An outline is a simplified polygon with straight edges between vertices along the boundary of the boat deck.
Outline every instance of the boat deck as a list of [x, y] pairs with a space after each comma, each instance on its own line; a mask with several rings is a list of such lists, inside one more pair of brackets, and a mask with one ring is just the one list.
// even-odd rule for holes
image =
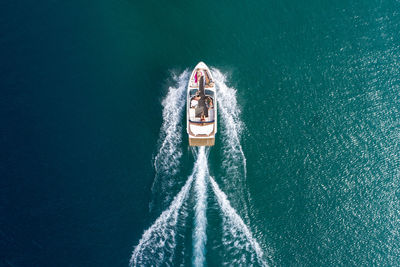
[[217, 113], [215, 89], [215, 85], [210, 71], [206, 65], [202, 62], [200, 62], [193, 71], [189, 81], [187, 104], [187, 131], [189, 139], [189, 146], [213, 146], [215, 143], [215, 135], [217, 131], [217, 118], [216, 120]]
[[[194, 72], [195, 73], [200, 70], [201, 71], [205, 74], [205, 88], [212, 88], [214, 87], [214, 83], [210, 77], [210, 76], [209, 72], [205, 69], [196, 68]], [[199, 87], [199, 83], [195, 83], [194, 78], [193, 76], [190, 81], [190, 87], [193, 88], [197, 88]]]
[[215, 138], [200, 139], [190, 138], [189, 139], [189, 146], [214, 146], [215, 142]]

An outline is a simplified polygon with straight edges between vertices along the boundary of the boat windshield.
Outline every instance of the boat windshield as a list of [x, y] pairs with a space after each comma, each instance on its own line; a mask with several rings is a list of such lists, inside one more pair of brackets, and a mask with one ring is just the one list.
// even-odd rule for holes
[[191, 97], [195, 96], [197, 91], [199, 90], [197, 89], [191, 89], [190, 92], [190, 97]]
[[[213, 97], [214, 97], [214, 92], [210, 90], [205, 89], [205, 95], [207, 95]], [[195, 96], [197, 91], [199, 90], [197, 89], [191, 89], [189, 95], [190, 93], [190, 97], [191, 97]]]
[[205, 94], [210, 96], [213, 97], [214, 96], [214, 92], [210, 90], [207, 90], [206, 88], [205, 93]]

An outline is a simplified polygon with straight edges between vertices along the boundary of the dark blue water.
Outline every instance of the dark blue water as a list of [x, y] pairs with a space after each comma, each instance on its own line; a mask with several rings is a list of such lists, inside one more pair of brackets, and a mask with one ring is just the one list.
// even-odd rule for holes
[[[161, 101], [175, 81], [170, 74], [193, 68], [201, 59], [228, 76], [226, 83], [236, 89], [244, 129], [239, 138], [247, 162], [247, 175], [242, 190], [235, 191], [235, 181], [223, 165], [225, 152], [221, 127], [219, 139], [208, 157], [210, 172], [269, 257], [268, 264], [275, 266], [399, 265], [400, 259], [399, 123], [400, 55], [400, 4], [396, 1], [314, 1], [299, 2], [283, 1], [186, 2], [83, 1], [2, 2], [0, 8], [0, 266], [127, 266], [134, 246], [185, 182], [192, 171], [195, 159], [184, 137], [179, 145], [183, 153], [170, 195], [160, 191], [160, 202], [150, 188], [156, 175], [153, 164], [160, 140], [160, 128], [163, 122]], [[218, 205], [208, 184], [209, 200], [208, 216], [211, 229], [208, 233], [207, 260], [210, 266], [219, 265], [225, 250], [220, 247], [219, 214], [213, 207]], [[188, 259], [176, 255], [175, 262], [190, 265], [191, 233], [187, 228], [186, 241], [178, 244], [178, 251], [187, 251]], [[149, 204], [159, 203], [149, 212]], [[241, 207], [246, 202], [248, 212]]]

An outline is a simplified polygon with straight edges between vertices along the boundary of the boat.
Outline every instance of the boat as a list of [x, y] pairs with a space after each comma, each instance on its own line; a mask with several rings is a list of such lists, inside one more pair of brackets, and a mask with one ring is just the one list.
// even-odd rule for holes
[[216, 97], [215, 84], [210, 70], [205, 63], [200, 62], [195, 67], [190, 77], [187, 90], [187, 131], [189, 139], [189, 146], [214, 146], [215, 142], [215, 136], [217, 132], [217, 101]]

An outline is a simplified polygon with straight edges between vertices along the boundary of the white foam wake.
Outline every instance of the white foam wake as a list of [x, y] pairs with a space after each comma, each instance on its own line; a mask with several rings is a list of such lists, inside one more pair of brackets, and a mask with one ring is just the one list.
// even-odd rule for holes
[[[180, 145], [182, 141], [182, 117], [185, 104], [185, 94], [189, 76], [189, 72], [186, 70], [179, 75], [173, 74], [173, 81], [175, 85], [169, 87], [167, 95], [162, 101], [163, 111], [163, 121], [160, 132], [159, 144], [159, 148], [154, 160], [154, 166], [156, 174], [152, 187], [153, 194], [158, 196], [162, 193], [168, 194], [169, 190], [173, 183], [171, 179], [164, 179], [167, 177], [175, 175], [179, 169], [180, 159], [182, 155], [182, 150]], [[161, 186], [161, 192], [156, 190]]]
[[217, 89], [218, 112], [220, 113], [223, 125], [222, 134], [223, 134], [224, 150], [224, 156], [226, 159], [224, 163], [226, 168], [231, 168], [231, 163], [241, 161], [242, 169], [246, 177], [246, 159], [240, 143], [240, 138], [244, 125], [240, 118], [241, 111], [238, 104], [236, 94], [236, 89], [230, 87], [226, 84], [227, 80], [227, 76], [217, 69], [212, 67], [213, 76], [216, 83]]
[[203, 266], [205, 261], [205, 255], [206, 251], [205, 247], [207, 240], [206, 230], [207, 222], [206, 212], [207, 208], [207, 193], [206, 176], [208, 176], [208, 168], [206, 152], [204, 147], [200, 147], [197, 157], [198, 157], [197, 171], [195, 180], [195, 184], [194, 188], [196, 192], [195, 217], [195, 228], [193, 234], [193, 258], [192, 262], [194, 266], [199, 267]]
[[[268, 265], [263, 251], [242, 218], [248, 219], [248, 212], [247, 203], [249, 199], [245, 181], [246, 177], [246, 160], [240, 141], [244, 125], [240, 118], [240, 110], [236, 98], [236, 90], [226, 85], [226, 75], [214, 68], [212, 70], [217, 89], [217, 104], [221, 120], [223, 157], [222, 166], [225, 173], [224, 188], [232, 201], [232, 206], [227, 196], [219, 187], [213, 178], [209, 176], [207, 157], [209, 150], [203, 147], [192, 149], [195, 155], [196, 161], [191, 175], [169, 206], [158, 218], [150, 228], [146, 230], [132, 254], [130, 266], [147, 266], [174, 265], [174, 253], [180, 249], [177, 245], [180, 239], [185, 239], [184, 226], [188, 214], [187, 209], [190, 202], [186, 202], [193, 182], [195, 195], [193, 241], [192, 265], [197, 266], [205, 265], [207, 237], [206, 233], [207, 221], [207, 189], [209, 180], [221, 211], [223, 236], [223, 242], [225, 249], [225, 265], [236, 265], [240, 266], [253, 265]], [[163, 123], [161, 127], [158, 152], [154, 159], [154, 165], [156, 173], [152, 188], [153, 198], [162, 199], [163, 204], [168, 203], [171, 198], [172, 187], [175, 183], [180, 164], [182, 153], [182, 117], [185, 104], [185, 94], [189, 74], [187, 70], [173, 77], [176, 86], [171, 87], [162, 103], [163, 107]], [[233, 206], [241, 208], [240, 213], [245, 216], [241, 218]], [[185, 254], [184, 247], [181, 255]]]
[[[130, 262], [130, 266], [153, 265], [158, 266], [165, 262], [172, 263], [176, 242], [175, 238], [177, 230], [178, 215], [181, 215], [180, 211], [190, 191], [192, 182], [196, 177], [196, 184], [195, 186], [197, 201], [195, 209], [196, 213], [196, 228], [198, 235], [194, 234], [195, 241], [195, 247], [203, 250], [195, 250], [193, 251], [205, 253], [205, 245], [207, 237], [205, 231], [207, 222], [206, 213], [207, 206], [206, 199], [206, 189], [205, 178], [208, 173], [207, 158], [205, 149], [203, 146], [199, 151], [192, 173], [181, 190], [175, 197], [167, 210], [164, 211], [150, 228], [145, 231], [139, 243], [134, 250]], [[184, 218], [188, 214], [182, 214]], [[199, 258], [201, 260], [201, 253], [199, 253]]]
[[[251, 256], [253, 250], [254, 252], [258, 263], [264, 266], [268, 266], [268, 265], [265, 259], [264, 253], [257, 241], [253, 236], [250, 230], [243, 221], [237, 213], [232, 207], [224, 192], [221, 191], [218, 185], [212, 177], [210, 177], [211, 184], [219, 205], [221, 209], [223, 218], [223, 224], [225, 231], [229, 231], [233, 238], [234, 242], [231, 242], [230, 246], [234, 245], [234, 249], [238, 250], [240, 254], [244, 255], [244, 251], [249, 252]], [[243, 256], [242, 258], [232, 259], [228, 259], [231, 261], [229, 263], [233, 265], [244, 265], [249, 264], [248, 259]], [[252, 256], [249, 260], [255, 260]], [[224, 241], [225, 245], [230, 242], [225, 242]], [[236, 262], [231, 262], [234, 260]]]
[[247, 204], [249, 200], [245, 182], [247, 173], [246, 160], [240, 141], [244, 126], [244, 124], [240, 118], [241, 111], [236, 96], [236, 89], [228, 86], [227, 83], [227, 75], [215, 68], [212, 68], [212, 72], [216, 85], [218, 111], [220, 115], [222, 127], [221, 126], [223, 154], [222, 166], [226, 174], [226, 179], [223, 179], [225, 191], [229, 194], [233, 192], [235, 193], [234, 203], [236, 207], [242, 207], [242, 215], [248, 217], [248, 209]]
[[172, 261], [175, 247], [176, 245], [175, 239], [176, 231], [176, 225], [178, 221], [179, 210], [181, 209], [184, 201], [187, 197], [193, 180], [193, 175], [191, 175], [181, 190], [176, 196], [170, 205], [168, 209], [164, 211], [150, 228], [145, 231], [137, 246], [135, 248], [132, 254], [130, 262], [131, 266], [153, 265], [158, 266], [167, 260]]

